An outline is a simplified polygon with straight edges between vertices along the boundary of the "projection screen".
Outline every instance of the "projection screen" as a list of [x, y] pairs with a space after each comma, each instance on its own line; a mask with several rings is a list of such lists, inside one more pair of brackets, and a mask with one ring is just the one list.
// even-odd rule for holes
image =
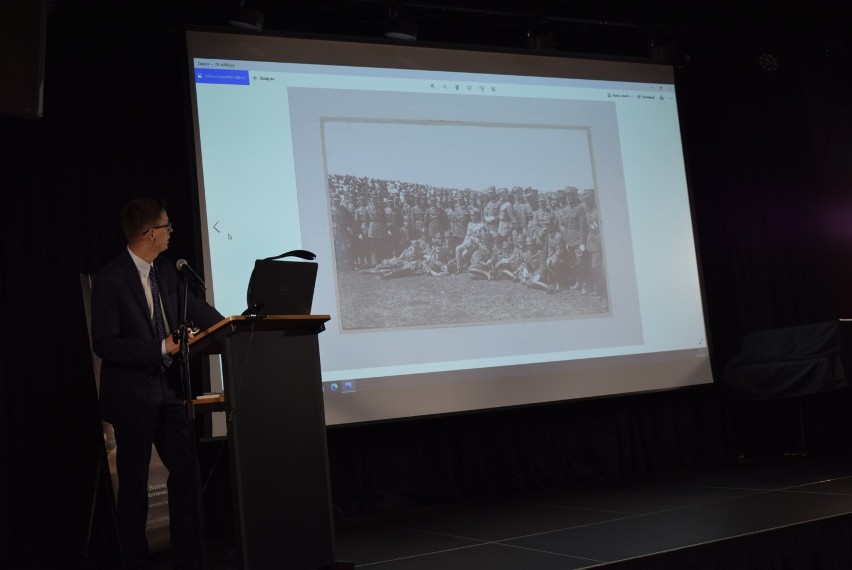
[[[298, 248], [315, 252], [319, 266], [312, 313], [332, 316], [319, 338], [327, 425], [349, 424], [678, 388], [713, 382], [672, 68], [668, 65], [405, 45], [206, 32], [186, 32], [207, 295], [223, 314], [240, 315], [246, 308], [246, 288], [255, 261]], [[270, 381], [286, 381], [287, 370], [270, 371]]]

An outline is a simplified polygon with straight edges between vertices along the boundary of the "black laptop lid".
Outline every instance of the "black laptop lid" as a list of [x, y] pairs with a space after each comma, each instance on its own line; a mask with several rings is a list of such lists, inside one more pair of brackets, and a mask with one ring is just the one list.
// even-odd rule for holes
[[285, 255], [274, 258], [256, 260], [249, 282], [247, 294], [248, 313], [270, 315], [310, 315], [318, 267], [318, 263], [307, 261], [284, 261], [279, 258]]

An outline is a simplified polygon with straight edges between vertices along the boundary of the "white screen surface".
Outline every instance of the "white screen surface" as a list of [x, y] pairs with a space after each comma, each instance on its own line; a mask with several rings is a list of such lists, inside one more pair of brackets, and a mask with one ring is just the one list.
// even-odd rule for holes
[[[334, 425], [665, 389], [712, 382], [672, 69], [667, 66], [387, 45], [189, 32], [188, 44], [206, 270], [213, 301], [222, 314], [240, 314], [246, 307], [246, 288], [255, 260], [298, 248], [316, 252], [319, 269], [312, 313], [332, 315], [320, 339], [326, 422]], [[412, 272], [388, 279], [375, 269], [387, 255], [374, 252], [363, 267], [355, 268], [352, 242], [346, 243], [339, 225], [341, 204], [401, 199], [448, 200], [462, 195], [486, 202], [489, 188], [533, 190], [531, 202], [544, 197], [560, 211], [559, 197], [565, 186], [594, 190], [600, 233], [603, 290], [592, 294], [567, 282], [556, 292], [510, 279], [476, 280], [467, 272]]]

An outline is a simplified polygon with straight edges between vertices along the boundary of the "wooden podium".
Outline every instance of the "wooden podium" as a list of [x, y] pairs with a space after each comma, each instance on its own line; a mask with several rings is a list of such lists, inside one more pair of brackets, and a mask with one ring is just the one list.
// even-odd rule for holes
[[189, 345], [190, 355], [221, 354], [224, 380], [224, 395], [231, 469], [235, 543], [239, 556], [237, 568], [245, 570], [346, 568], [352, 565], [334, 561], [334, 535], [318, 340], [317, 336], [331, 317], [327, 315], [292, 316], [271, 315], [257, 318], [236, 316], [227, 318], [196, 336]]

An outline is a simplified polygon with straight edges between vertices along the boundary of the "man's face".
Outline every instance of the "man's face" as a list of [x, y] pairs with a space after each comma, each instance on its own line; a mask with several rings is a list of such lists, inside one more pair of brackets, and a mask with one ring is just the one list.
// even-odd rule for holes
[[171, 234], [173, 230], [167, 214], [164, 210], [157, 222], [152, 225], [148, 231], [154, 247], [158, 253], [162, 253], [168, 249]]

